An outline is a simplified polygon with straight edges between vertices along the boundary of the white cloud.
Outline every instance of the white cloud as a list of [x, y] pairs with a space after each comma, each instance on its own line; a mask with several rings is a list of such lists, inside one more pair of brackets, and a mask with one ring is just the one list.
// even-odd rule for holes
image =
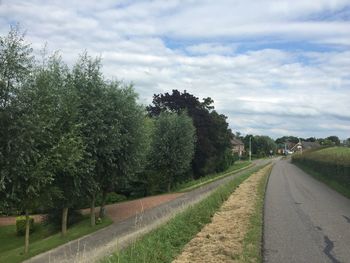
[[[142, 103], [150, 103], [153, 93], [165, 92], [173, 89], [186, 90], [201, 98], [209, 96], [213, 98], [217, 109], [228, 116], [231, 127], [244, 133], [266, 134], [276, 136], [291, 134], [304, 137], [337, 134], [342, 137], [350, 137], [350, 106], [348, 100], [350, 96], [350, 53], [347, 49], [350, 45], [350, 24], [347, 19], [338, 19], [337, 12], [349, 10], [350, 1], [334, 0], [295, 1], [267, 0], [262, 1], [196, 0], [112, 1], [34, 1], [3, 0], [0, 6], [0, 34], [6, 34], [10, 23], [19, 22], [27, 31], [27, 36], [37, 51], [47, 42], [50, 50], [61, 50], [65, 60], [72, 66], [79, 53], [86, 49], [91, 55], [103, 57], [103, 70], [106, 76], [134, 83]], [[303, 44], [310, 46], [304, 49]]]

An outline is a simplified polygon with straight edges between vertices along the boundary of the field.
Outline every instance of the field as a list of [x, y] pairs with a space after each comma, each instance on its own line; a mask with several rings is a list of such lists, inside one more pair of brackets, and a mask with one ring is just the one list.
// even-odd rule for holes
[[322, 181], [339, 192], [346, 196], [350, 198], [350, 148], [342, 147], [331, 147], [318, 150], [306, 152], [302, 154], [297, 154], [292, 157], [292, 161], [300, 167], [305, 170], [316, 178]]

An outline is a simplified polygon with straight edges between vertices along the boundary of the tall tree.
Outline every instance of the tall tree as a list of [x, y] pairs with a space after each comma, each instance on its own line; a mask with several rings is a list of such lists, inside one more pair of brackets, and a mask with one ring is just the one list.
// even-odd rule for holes
[[17, 27], [10, 29], [8, 36], [1, 38], [0, 45], [1, 99], [1, 149], [1, 183], [2, 191], [1, 196], [5, 195], [6, 200], [16, 205], [19, 210], [25, 211], [26, 220], [25, 243], [25, 253], [27, 253], [29, 248], [29, 214], [31, 209], [40, 202], [40, 198], [46, 193], [46, 186], [52, 182], [52, 174], [46, 169], [48, 164], [48, 153], [50, 149], [52, 124], [50, 116], [52, 112], [51, 97], [48, 87], [41, 87], [37, 85], [35, 77], [37, 72], [32, 70], [34, 65], [31, 46], [24, 41], [24, 35], [20, 33]]
[[[154, 95], [153, 98], [153, 105], [150, 105], [146, 108], [151, 116], [158, 116], [161, 112], [168, 111], [179, 113], [184, 110], [185, 110], [192, 119], [196, 130], [196, 135], [197, 139], [195, 147], [195, 155], [192, 164], [192, 168], [195, 176], [200, 176], [215, 171], [219, 165], [216, 161], [219, 158], [218, 153], [226, 152], [226, 149], [221, 149], [217, 148], [222, 132], [221, 126], [222, 122], [217, 120], [224, 116], [218, 117], [216, 113], [211, 113], [214, 107], [212, 105], [214, 101], [210, 98], [204, 98], [202, 103], [198, 98], [190, 94], [185, 91], [182, 93], [177, 90], [173, 90], [171, 95], [169, 93]], [[230, 134], [232, 133], [228, 128], [225, 133]], [[229, 140], [226, 145], [229, 147]]]
[[56, 191], [51, 191], [56, 194], [53, 195], [55, 208], [62, 208], [61, 225], [61, 232], [63, 236], [67, 233], [67, 221], [69, 208], [74, 205], [74, 201], [80, 196], [82, 189], [81, 185], [84, 175], [81, 168], [87, 165], [82, 163], [85, 148], [81, 137], [77, 120], [78, 115], [77, 109], [78, 97], [68, 68], [62, 61], [60, 56], [56, 53], [47, 60], [40, 68], [39, 73], [36, 77], [36, 82], [38, 86], [46, 87], [50, 89], [50, 94], [52, 98], [51, 108], [55, 109], [51, 112], [51, 120], [52, 124], [51, 135], [51, 149], [48, 156], [50, 161], [47, 170], [50, 170], [54, 176], [53, 187]]
[[99, 167], [97, 163], [99, 156], [101, 153], [101, 146], [100, 141], [105, 141], [105, 135], [104, 131], [106, 128], [103, 124], [103, 113], [104, 101], [103, 92], [105, 84], [101, 72], [101, 64], [99, 59], [94, 59], [88, 56], [85, 52], [76, 63], [73, 70], [73, 83], [78, 95], [78, 122], [81, 127], [80, 129], [84, 145], [85, 145], [86, 153], [84, 156], [84, 162], [91, 164], [91, 169], [87, 169], [85, 173], [84, 186], [86, 193], [89, 197], [90, 201], [90, 217], [91, 225], [95, 226], [95, 207], [96, 195], [100, 189], [100, 186], [98, 182]]
[[102, 116], [103, 133], [104, 137], [99, 142], [99, 153], [97, 163], [97, 180], [100, 185], [102, 193], [102, 203], [100, 209], [100, 217], [104, 217], [104, 209], [106, 194], [110, 191], [114, 191], [120, 182], [128, 179], [139, 170], [143, 158], [144, 122], [144, 109], [138, 105], [136, 100], [137, 96], [131, 85], [123, 85], [118, 82], [113, 82], [105, 86], [103, 97], [104, 104], [102, 108]]
[[178, 177], [185, 173], [190, 167], [194, 152], [195, 134], [195, 129], [191, 119], [184, 113], [174, 114], [176, 113], [163, 112], [155, 119], [155, 126], [151, 148], [151, 164], [153, 168], [162, 175], [166, 183], [167, 191], [170, 191], [171, 187]]
[[6, 199], [4, 195], [9, 192], [6, 188], [6, 183], [10, 181], [9, 175], [11, 167], [10, 163], [10, 159], [15, 157], [11, 155], [11, 138], [15, 136], [14, 131], [11, 130], [11, 127], [15, 126], [15, 120], [18, 109], [17, 97], [19, 92], [28, 76], [29, 76], [34, 64], [34, 58], [32, 54], [32, 49], [29, 43], [25, 42], [24, 33], [21, 33], [19, 27], [15, 26], [16, 27], [11, 27], [9, 33], [5, 36], [0, 36], [0, 196], [4, 203]]

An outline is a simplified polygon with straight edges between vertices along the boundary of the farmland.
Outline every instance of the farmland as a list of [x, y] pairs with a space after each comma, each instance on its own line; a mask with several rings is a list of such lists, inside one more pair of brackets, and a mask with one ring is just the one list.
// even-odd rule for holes
[[292, 160], [293, 162], [305, 170], [316, 178], [322, 181], [334, 189], [346, 196], [350, 198], [350, 192], [349, 188], [350, 184], [350, 148], [340, 147], [331, 147], [314, 151], [306, 152], [302, 154], [293, 155]]

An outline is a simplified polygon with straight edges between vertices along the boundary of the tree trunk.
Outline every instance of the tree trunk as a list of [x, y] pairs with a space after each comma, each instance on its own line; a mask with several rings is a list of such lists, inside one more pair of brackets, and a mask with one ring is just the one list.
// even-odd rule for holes
[[67, 232], [67, 225], [68, 211], [68, 207], [64, 207], [62, 210], [62, 218], [61, 233], [62, 236], [65, 236]]
[[95, 226], [95, 193], [94, 193], [91, 198], [90, 216], [90, 218], [91, 226]]
[[171, 188], [171, 180], [169, 179], [167, 186], [167, 192], [170, 192]]
[[29, 250], [29, 240], [30, 228], [29, 211], [27, 208], [25, 211], [25, 219], [26, 223], [25, 234], [25, 248], [24, 253], [27, 254]]
[[106, 191], [103, 191], [102, 196], [102, 200], [100, 208], [99, 215], [100, 218], [104, 218], [105, 216], [105, 205], [107, 193]]

